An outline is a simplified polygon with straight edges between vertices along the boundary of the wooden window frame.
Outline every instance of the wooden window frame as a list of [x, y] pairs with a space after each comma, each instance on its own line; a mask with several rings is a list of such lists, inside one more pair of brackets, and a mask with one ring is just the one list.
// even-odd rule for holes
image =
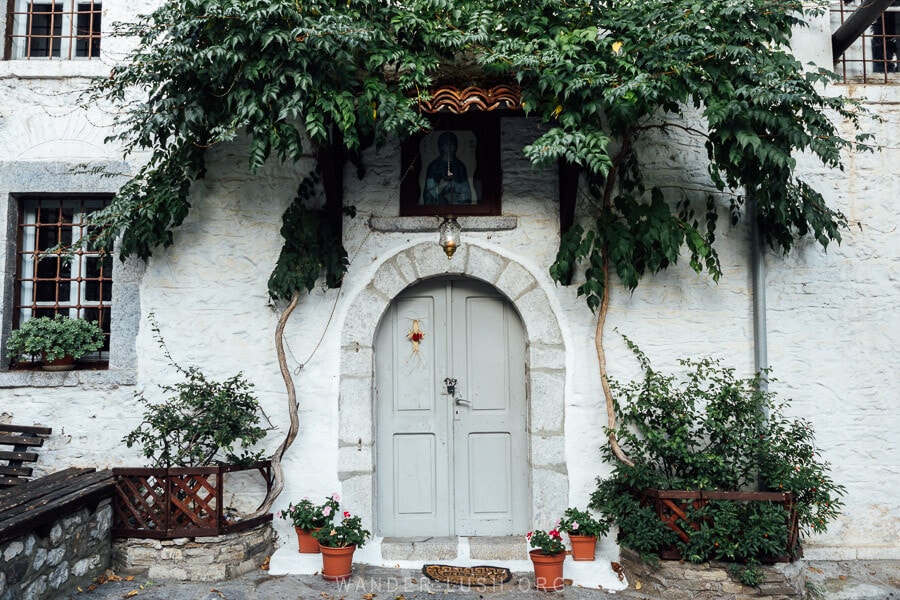
[[[27, 194], [17, 196], [18, 214], [16, 229], [16, 258], [13, 293], [12, 327], [16, 328], [22, 324], [24, 317], [31, 317], [38, 313], [60, 313], [75, 318], [83, 318], [86, 311], [95, 311], [106, 339], [101, 350], [82, 359], [86, 361], [106, 361], [109, 355], [113, 294], [112, 290], [114, 269], [111, 257], [104, 257], [98, 252], [77, 248], [68, 260], [68, 274], [61, 273], [65, 258], [61, 255], [55, 259], [51, 256], [47, 260], [56, 260], [55, 276], [40, 275], [38, 259], [41, 250], [40, 228], [54, 229], [57, 242], [61, 239], [64, 227], [72, 230], [72, 241], [76, 240], [84, 226], [83, 217], [109, 201], [110, 195]], [[55, 281], [56, 292], [54, 301], [39, 300], [39, 285]], [[55, 222], [36, 220], [38, 211], [57, 211], [58, 216]], [[59, 218], [65, 209], [72, 210], [79, 219], [70, 223]], [[90, 260], [97, 260], [98, 275], [94, 277], [86, 274]], [[96, 286], [97, 300], [88, 300], [86, 294], [90, 285]], [[61, 294], [61, 286], [64, 282], [69, 292], [65, 299]], [[29, 206], [37, 202], [33, 216]]]
[[[6, 15], [6, 34], [4, 42], [4, 58], [8, 60], [87, 60], [99, 58], [102, 32], [102, 0], [8, 0]], [[35, 15], [48, 18], [49, 32], [35, 32], [34, 19]], [[38, 43], [38, 52], [33, 54], [33, 46]], [[39, 48], [42, 40], [46, 47]], [[37, 7], [50, 8], [45, 10]]]

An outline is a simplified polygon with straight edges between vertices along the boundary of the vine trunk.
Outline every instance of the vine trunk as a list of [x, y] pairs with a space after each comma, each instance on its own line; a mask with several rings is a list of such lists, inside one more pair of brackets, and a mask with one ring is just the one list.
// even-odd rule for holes
[[290, 425], [286, 436], [282, 443], [276, 450], [271, 458], [273, 477], [272, 485], [263, 501], [251, 517], [267, 513], [271, 508], [284, 487], [284, 472], [281, 463], [284, 454], [294, 441], [299, 430], [298, 406], [295, 388], [291, 374], [287, 364], [283, 339], [284, 329], [288, 320], [298, 303], [300, 292], [296, 289], [292, 294], [291, 299], [278, 321], [275, 333], [275, 345], [280, 371], [284, 381], [288, 398], [288, 409], [290, 420]]

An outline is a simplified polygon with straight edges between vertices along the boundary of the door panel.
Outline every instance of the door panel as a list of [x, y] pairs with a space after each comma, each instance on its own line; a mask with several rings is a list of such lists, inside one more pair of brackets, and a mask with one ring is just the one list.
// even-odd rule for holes
[[[379, 533], [398, 536], [431, 535], [451, 535], [451, 523], [447, 516], [450, 511], [450, 495], [448, 442], [449, 410], [436, 384], [446, 370], [446, 300], [443, 286], [428, 286], [404, 295], [390, 305], [376, 336], [376, 388], [377, 512]], [[412, 329], [413, 321], [417, 319], [426, 336], [416, 353], [406, 335]]]
[[[472, 516], [479, 518], [489, 518], [502, 517], [512, 511], [510, 481], [512, 459], [509, 433], [501, 433], [482, 433], [468, 435], [468, 456], [469, 500]], [[484, 467], [485, 457], [490, 457], [489, 468]]]
[[526, 532], [529, 524], [529, 495], [527, 460], [525, 374], [525, 337], [521, 322], [514, 309], [489, 285], [466, 281], [454, 286], [451, 305], [454, 350], [451, 359], [461, 398], [470, 402], [455, 403], [453, 435], [456, 452], [453, 463], [456, 495], [455, 512], [455, 529], [458, 535], [512, 535]]
[[394, 470], [395, 476], [394, 496], [397, 500], [397, 515], [402, 518], [417, 515], [434, 516], [437, 508], [435, 435], [431, 434], [405, 434], [394, 436]]
[[[514, 309], [491, 286], [468, 280], [446, 279], [422, 283], [402, 293], [391, 305], [377, 333], [375, 354], [378, 533], [388, 536], [456, 535], [513, 535], [527, 531], [530, 511], [527, 462], [524, 330]], [[415, 353], [407, 336], [415, 318], [426, 335]], [[446, 378], [457, 380], [455, 395], [447, 392]]]
[[[415, 418], [414, 411], [423, 411], [420, 416], [428, 418], [441, 409], [436, 406], [436, 391], [433, 382], [438, 375], [435, 371], [434, 347], [420, 342], [418, 352], [413, 352], [411, 342], [397, 344], [394, 350], [394, 366], [398, 375], [394, 392], [395, 411]], [[394, 332], [394, 340], [405, 340], [406, 331], [411, 329], [413, 320], [418, 319], [422, 328], [434, 321], [435, 299], [427, 296], [400, 299], [395, 310], [400, 318]], [[401, 326], [408, 322], [408, 326], [405, 332]]]
[[503, 330], [498, 330], [497, 324], [503, 324], [505, 307], [501, 298], [472, 297], [467, 299], [465, 320], [467, 343], [467, 366], [468, 382], [472, 411], [497, 410], [508, 411], [510, 398], [506, 391], [509, 370], [507, 349], [508, 341]]

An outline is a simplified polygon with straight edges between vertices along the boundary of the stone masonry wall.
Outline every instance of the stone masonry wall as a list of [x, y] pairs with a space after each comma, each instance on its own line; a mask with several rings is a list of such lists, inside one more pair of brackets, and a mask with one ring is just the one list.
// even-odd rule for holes
[[75, 592], [78, 586], [85, 586], [109, 566], [110, 552], [110, 531], [112, 515], [110, 500], [105, 500], [92, 510], [86, 507], [54, 522], [50, 525], [0, 545], [0, 600], [35, 600], [43, 598], [62, 597], [68, 593]]
[[115, 571], [122, 574], [144, 574], [151, 579], [172, 579], [184, 581], [215, 581], [231, 579], [259, 568], [274, 551], [274, 531], [271, 523], [265, 523], [245, 531], [223, 535], [165, 540], [139, 539], [132, 538], [115, 540], [112, 545], [112, 564]]
[[758, 587], [745, 586], [729, 575], [726, 564], [717, 562], [695, 564], [681, 561], [661, 561], [656, 565], [645, 563], [634, 551], [622, 548], [621, 560], [632, 588], [639, 589], [651, 597], [666, 600], [798, 600], [806, 597], [805, 575], [802, 563], [767, 565], [763, 566], [764, 580]]

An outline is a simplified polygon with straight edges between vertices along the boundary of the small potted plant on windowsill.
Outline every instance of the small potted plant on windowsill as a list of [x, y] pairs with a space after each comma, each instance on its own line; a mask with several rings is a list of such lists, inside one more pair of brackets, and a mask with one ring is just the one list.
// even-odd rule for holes
[[353, 555], [356, 549], [363, 547], [366, 539], [371, 535], [369, 531], [363, 529], [360, 516], [352, 516], [350, 512], [344, 511], [342, 521], [338, 524], [331, 523], [312, 534], [319, 543], [323, 559], [322, 577], [329, 581], [345, 581], [351, 577]]
[[103, 331], [96, 322], [91, 322], [81, 319], [74, 319], [62, 314], [57, 314], [54, 318], [44, 317], [32, 318], [24, 322], [19, 329], [12, 332], [8, 342], [8, 357], [16, 361], [26, 356], [40, 356], [43, 370], [71, 370], [78, 359], [85, 355], [100, 349], [104, 341]]
[[286, 510], [279, 511], [278, 515], [284, 519], [292, 522], [298, 537], [298, 552], [303, 553], [320, 553], [319, 542], [313, 537], [313, 533], [319, 530], [332, 520], [339, 508], [340, 496], [335, 492], [320, 505], [314, 504], [309, 498], [305, 498], [296, 504], [290, 504]]
[[598, 538], [609, 532], [609, 525], [596, 519], [588, 512], [570, 506], [565, 512], [558, 529], [567, 533], [569, 537], [572, 549], [572, 559], [578, 561], [593, 561], [595, 556], [596, 542]]
[[535, 575], [535, 584], [537, 589], [543, 591], [555, 591], [564, 588], [563, 567], [565, 556], [565, 549], [560, 532], [554, 529], [549, 531], [535, 530], [525, 535], [531, 547], [536, 549], [528, 552], [533, 564]]

